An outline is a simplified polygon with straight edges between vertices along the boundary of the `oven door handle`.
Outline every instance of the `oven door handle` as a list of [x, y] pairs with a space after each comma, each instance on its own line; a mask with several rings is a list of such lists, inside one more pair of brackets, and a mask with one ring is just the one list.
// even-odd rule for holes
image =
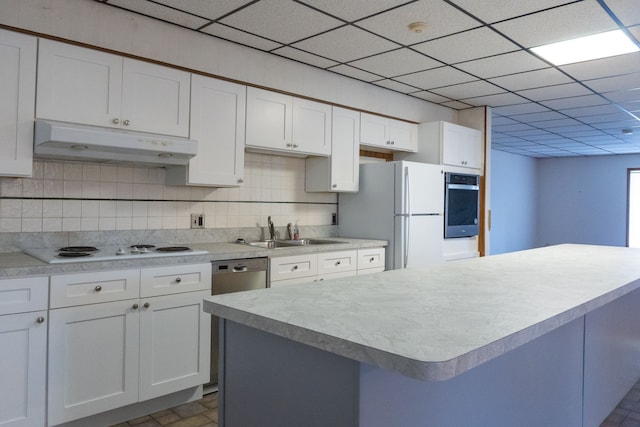
[[449, 189], [464, 190], [471, 190], [478, 191], [480, 186], [476, 185], [458, 184], [447, 184], [447, 188]]
[[408, 166], [405, 170], [405, 200], [406, 208], [405, 215], [404, 220], [405, 218], [404, 237], [403, 235], [404, 243], [404, 253], [403, 268], [407, 268], [408, 263], [409, 247], [410, 226], [411, 222], [411, 213], [410, 192], [410, 188], [409, 169]]

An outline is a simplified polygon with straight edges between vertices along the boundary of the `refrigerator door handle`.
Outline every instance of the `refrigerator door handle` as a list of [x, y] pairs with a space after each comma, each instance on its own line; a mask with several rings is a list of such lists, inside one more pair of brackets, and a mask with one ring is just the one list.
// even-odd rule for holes
[[408, 263], [409, 247], [410, 226], [411, 222], [411, 214], [410, 193], [409, 189], [410, 187], [409, 170], [408, 166], [405, 170], [405, 208], [406, 206], [405, 215], [405, 223], [403, 239], [404, 243], [404, 255], [403, 268], [407, 268]]

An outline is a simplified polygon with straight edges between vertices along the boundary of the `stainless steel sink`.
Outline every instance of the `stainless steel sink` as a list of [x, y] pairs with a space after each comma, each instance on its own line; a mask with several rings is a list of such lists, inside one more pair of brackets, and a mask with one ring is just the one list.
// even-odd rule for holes
[[248, 245], [256, 247], [258, 247], [270, 249], [278, 248], [295, 246], [296, 245], [286, 243], [286, 242], [271, 240], [267, 240], [265, 241], [261, 241], [249, 242]]
[[306, 239], [290, 240], [283, 241], [288, 245], [292, 246], [313, 245], [336, 244], [348, 243], [347, 242], [331, 240], [318, 239], [304, 238]]
[[251, 246], [270, 249], [299, 246], [310, 245], [338, 244], [347, 242], [319, 239], [315, 239], [305, 238], [307, 239], [289, 240], [269, 240], [249, 242], [247, 244]]

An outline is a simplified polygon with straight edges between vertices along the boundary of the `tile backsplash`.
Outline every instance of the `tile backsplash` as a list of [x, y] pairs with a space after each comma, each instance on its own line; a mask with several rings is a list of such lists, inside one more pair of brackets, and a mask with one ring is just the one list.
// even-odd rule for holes
[[304, 192], [305, 174], [305, 159], [252, 153], [246, 153], [244, 184], [239, 188], [221, 188], [174, 186], [165, 185], [165, 172], [163, 168], [42, 160], [35, 161], [32, 178], [0, 178], [0, 232], [42, 232], [154, 230], [190, 229], [190, 213], [203, 213], [205, 217], [205, 228], [225, 228], [265, 226], [268, 214], [278, 226], [297, 222], [302, 226], [331, 225], [333, 213], [337, 212], [337, 195], [332, 193], [308, 193]]

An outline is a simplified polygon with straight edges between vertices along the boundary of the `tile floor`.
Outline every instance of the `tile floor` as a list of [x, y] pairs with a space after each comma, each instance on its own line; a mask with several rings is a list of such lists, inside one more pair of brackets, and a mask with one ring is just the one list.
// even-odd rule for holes
[[216, 392], [205, 395], [202, 399], [151, 414], [151, 415], [140, 417], [111, 427], [129, 427], [133, 426], [138, 427], [218, 427], [218, 394]]
[[[211, 393], [206, 395], [200, 400], [189, 403], [125, 422], [112, 427], [198, 427], [218, 427], [218, 393]], [[640, 427], [640, 382], [639, 380], [614, 410], [599, 427]]]

